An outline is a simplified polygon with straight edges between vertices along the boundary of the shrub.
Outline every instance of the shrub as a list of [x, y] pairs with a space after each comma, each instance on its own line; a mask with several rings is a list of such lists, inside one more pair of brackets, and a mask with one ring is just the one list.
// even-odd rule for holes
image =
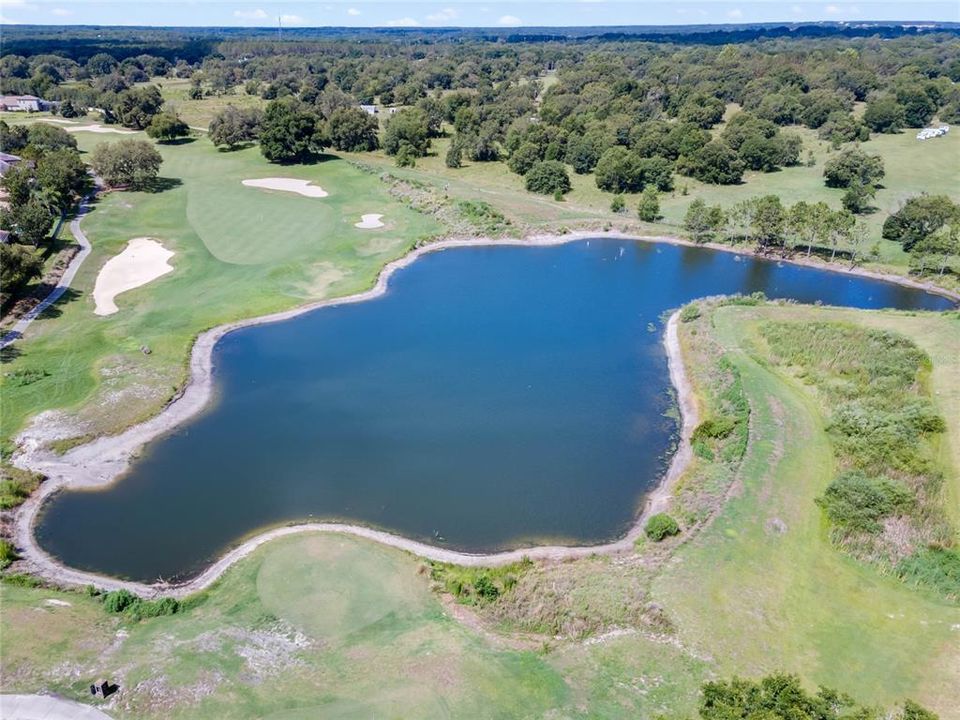
[[658, 542], [669, 536], [674, 536], [680, 533], [680, 528], [676, 520], [666, 513], [658, 513], [649, 518], [645, 526], [645, 534], [651, 539]]
[[622, 213], [625, 208], [625, 202], [622, 194], [617, 193], [614, 197], [611, 202], [610, 207], [611, 212], [618, 213]]
[[532, 561], [525, 558], [518, 562], [499, 567], [488, 568], [480, 567], [468, 567], [436, 562], [430, 563], [430, 576], [439, 589], [456, 597], [461, 604], [482, 605], [495, 601], [514, 587], [522, 574], [534, 566]]
[[691, 322], [697, 319], [701, 316], [701, 312], [699, 306], [693, 303], [691, 303], [683, 307], [678, 318], [684, 323]]
[[0, 539], [0, 570], [5, 569], [15, 561], [19, 559], [19, 556], [13, 544], [6, 540]]
[[896, 573], [903, 581], [913, 584], [930, 586], [946, 598], [956, 601], [960, 600], [960, 554], [956, 549], [924, 548], [901, 560], [896, 567]]
[[885, 478], [871, 478], [858, 471], [848, 471], [837, 477], [828, 487], [823, 496], [817, 499], [817, 503], [822, 507], [834, 525], [847, 530], [875, 533], [882, 529], [880, 520], [899, 511], [909, 508], [913, 501], [913, 497], [909, 489], [901, 483]]
[[111, 613], [118, 613], [122, 612], [133, 604], [140, 601], [139, 597], [125, 589], [107, 592], [103, 597], [104, 608]]

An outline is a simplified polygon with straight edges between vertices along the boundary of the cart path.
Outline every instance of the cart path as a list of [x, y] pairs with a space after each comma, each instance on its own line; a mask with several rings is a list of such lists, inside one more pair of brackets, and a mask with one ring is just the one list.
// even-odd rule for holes
[[0, 340], [0, 349], [4, 348], [21, 338], [31, 323], [52, 305], [58, 301], [69, 288], [81, 265], [91, 251], [91, 245], [80, 226], [80, 222], [90, 209], [90, 202], [94, 194], [92, 193], [82, 199], [78, 206], [77, 212], [74, 218], [70, 223], [70, 230], [81, 249], [74, 257], [61, 277], [56, 287], [37, 305], [25, 314]]

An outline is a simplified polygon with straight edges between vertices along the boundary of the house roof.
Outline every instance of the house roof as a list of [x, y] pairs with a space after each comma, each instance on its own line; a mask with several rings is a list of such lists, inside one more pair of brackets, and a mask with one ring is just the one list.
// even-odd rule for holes
[[0, 160], [10, 163], [11, 162], [18, 162], [23, 159], [18, 156], [2, 152], [0, 152]]

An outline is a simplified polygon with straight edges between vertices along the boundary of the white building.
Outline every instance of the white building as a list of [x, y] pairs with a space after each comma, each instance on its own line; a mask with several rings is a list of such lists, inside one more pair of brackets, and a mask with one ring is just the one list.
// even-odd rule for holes
[[34, 112], [47, 110], [51, 108], [53, 104], [36, 96], [28, 95], [4, 95], [0, 97], [0, 110], [18, 112], [16, 111]]
[[361, 104], [359, 107], [365, 112], [372, 116], [378, 115], [379, 111], [376, 105]]
[[6, 174], [7, 171], [22, 161], [20, 157], [8, 153], [0, 152], [0, 177]]

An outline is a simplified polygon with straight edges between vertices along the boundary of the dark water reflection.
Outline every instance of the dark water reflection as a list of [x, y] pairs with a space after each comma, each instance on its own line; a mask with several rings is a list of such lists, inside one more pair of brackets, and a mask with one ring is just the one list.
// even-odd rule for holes
[[474, 248], [429, 255], [394, 277], [388, 295], [375, 301], [317, 311], [283, 323], [247, 329], [227, 336], [215, 350], [219, 402], [205, 416], [150, 444], [130, 475], [105, 492], [66, 492], [52, 501], [39, 522], [41, 546], [71, 565], [141, 579], [190, 574], [245, 534], [265, 525], [311, 517], [355, 520], [434, 542], [438, 533], [447, 546], [481, 551], [547, 540], [592, 543], [616, 537], [629, 526], [644, 495], [662, 473], [676, 427], [664, 414], [669, 409], [669, 382], [659, 320], [664, 311], [706, 294], [762, 291], [771, 297], [867, 308], [944, 309], [951, 304], [942, 298], [892, 284], [699, 249], [597, 239], [548, 248]]

